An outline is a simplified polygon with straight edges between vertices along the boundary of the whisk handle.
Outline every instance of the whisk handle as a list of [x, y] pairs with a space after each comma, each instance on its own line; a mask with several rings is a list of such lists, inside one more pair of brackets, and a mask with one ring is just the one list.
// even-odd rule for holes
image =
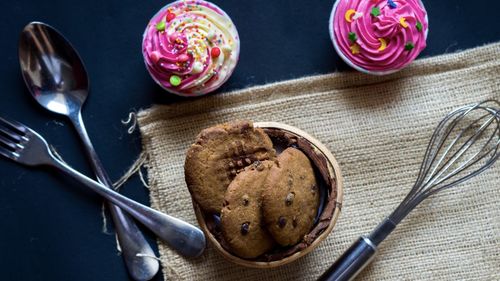
[[362, 235], [357, 241], [353, 243], [347, 251], [343, 253], [341, 257], [323, 274], [319, 277], [318, 281], [344, 281], [353, 280], [357, 274], [361, 272], [365, 266], [369, 264], [377, 251], [376, 245], [368, 238]]
[[391, 218], [386, 218], [375, 228], [369, 236], [361, 236], [357, 241], [353, 243], [347, 251], [343, 253], [341, 257], [337, 259], [335, 263], [317, 280], [320, 281], [345, 281], [352, 280], [371, 262], [375, 255], [378, 246], [395, 228], [397, 224]]

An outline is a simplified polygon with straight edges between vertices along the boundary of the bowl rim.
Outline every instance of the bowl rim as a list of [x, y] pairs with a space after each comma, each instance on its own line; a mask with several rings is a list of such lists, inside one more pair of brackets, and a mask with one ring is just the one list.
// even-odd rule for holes
[[253, 122], [254, 127], [265, 129], [279, 129], [301, 137], [305, 139], [322, 153], [328, 162], [328, 173], [332, 175], [336, 182], [336, 189], [335, 208], [328, 226], [321, 234], [317, 236], [311, 244], [304, 249], [282, 259], [268, 262], [247, 260], [239, 257], [231, 253], [224, 249], [213, 233], [209, 230], [204, 218], [202, 210], [194, 200], [192, 201], [198, 223], [208, 239], [218, 252], [226, 259], [236, 264], [247, 267], [254, 268], [273, 268], [290, 263], [308, 254], [320, 244], [332, 231], [337, 221], [340, 214], [343, 202], [343, 180], [339, 164], [329, 149], [318, 140], [307, 133], [293, 126], [277, 122]]

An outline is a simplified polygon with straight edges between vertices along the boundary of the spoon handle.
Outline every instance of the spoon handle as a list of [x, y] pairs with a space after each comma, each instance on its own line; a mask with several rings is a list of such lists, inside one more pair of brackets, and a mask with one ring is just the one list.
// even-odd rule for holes
[[[131, 217], [123, 212], [120, 208], [110, 202], [108, 205], [111, 216], [113, 220], [117, 236], [123, 256], [125, 262], [128, 270], [131, 276], [134, 280], [148, 280], [153, 278], [157, 273], [159, 269], [159, 262], [152, 258], [156, 255], [142, 233]], [[92, 144], [83, 122], [82, 116], [79, 110], [76, 116], [70, 116], [71, 120], [75, 127], [85, 147], [85, 150], [94, 172], [99, 182], [105, 186], [111, 189], [113, 185], [100, 160]]]

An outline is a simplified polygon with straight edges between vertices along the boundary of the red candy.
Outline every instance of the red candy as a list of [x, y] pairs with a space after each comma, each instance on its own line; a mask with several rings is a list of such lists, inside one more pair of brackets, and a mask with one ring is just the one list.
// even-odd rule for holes
[[217, 57], [219, 56], [221, 52], [220, 48], [216, 47], [215, 47], [211, 49], [211, 56], [216, 58]]
[[168, 22], [169, 22], [175, 18], [176, 16], [176, 14], [169, 12], [168, 12], [166, 16], [167, 23]]

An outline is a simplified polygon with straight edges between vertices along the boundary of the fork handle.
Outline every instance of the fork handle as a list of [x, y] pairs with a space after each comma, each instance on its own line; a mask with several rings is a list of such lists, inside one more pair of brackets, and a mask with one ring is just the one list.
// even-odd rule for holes
[[129, 214], [148, 228], [172, 248], [182, 255], [189, 257], [196, 257], [202, 254], [206, 245], [206, 240], [202, 231], [198, 228], [186, 222], [163, 213], [141, 204], [126, 197], [85, 176], [51, 155], [53, 160], [50, 164], [65, 174], [81, 183], [92, 190], [113, 203]]

